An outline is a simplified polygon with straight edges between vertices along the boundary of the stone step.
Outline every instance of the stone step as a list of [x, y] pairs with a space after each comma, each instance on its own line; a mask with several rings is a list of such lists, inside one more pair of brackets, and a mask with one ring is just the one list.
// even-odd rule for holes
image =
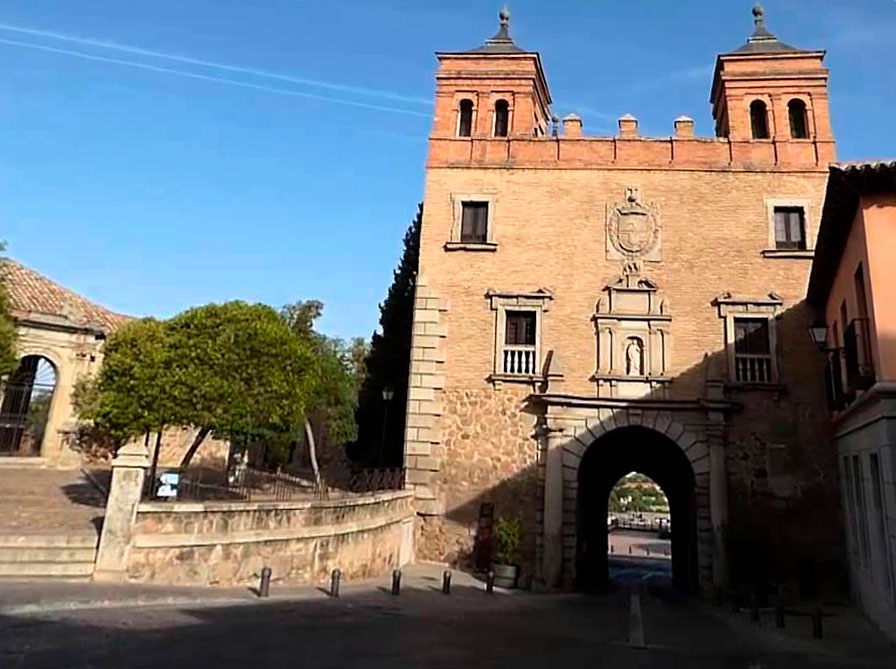
[[62, 548], [0, 547], [0, 564], [23, 563], [69, 563], [88, 562], [92, 563], [95, 559], [96, 549], [92, 547], [84, 548]]
[[0, 535], [0, 549], [27, 548], [47, 549], [60, 548], [85, 548], [96, 549], [98, 542], [98, 535], [91, 533], [82, 533], [80, 534], [63, 534], [53, 535], [31, 534], [10, 534]]
[[50, 562], [0, 563], [0, 577], [10, 578], [29, 577], [58, 577], [67, 578], [80, 577], [85, 578], [91, 576], [93, 572], [94, 564], [91, 560], [90, 562], [70, 562], [66, 563]]
[[49, 463], [45, 458], [41, 457], [7, 456], [2, 456], [0, 459], [0, 469], [44, 469], [49, 467]]

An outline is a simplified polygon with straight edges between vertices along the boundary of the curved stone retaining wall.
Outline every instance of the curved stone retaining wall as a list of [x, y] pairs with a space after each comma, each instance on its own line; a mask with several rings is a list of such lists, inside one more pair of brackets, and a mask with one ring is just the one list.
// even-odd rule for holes
[[263, 566], [272, 567], [274, 581], [295, 584], [324, 584], [333, 568], [340, 568], [345, 579], [370, 577], [411, 561], [413, 557], [413, 493], [409, 491], [391, 491], [343, 499], [284, 502], [141, 503], [137, 510], [134, 532], [126, 561], [127, 578], [132, 581], [192, 585], [256, 585]]

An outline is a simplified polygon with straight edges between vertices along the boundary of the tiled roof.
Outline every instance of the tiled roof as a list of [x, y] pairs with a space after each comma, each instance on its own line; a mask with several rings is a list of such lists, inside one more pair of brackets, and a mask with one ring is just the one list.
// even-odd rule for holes
[[3, 259], [0, 263], [0, 276], [3, 280], [9, 296], [10, 308], [13, 317], [21, 320], [25, 318], [43, 320], [49, 319], [63, 325], [97, 328], [108, 333], [132, 318], [113, 312], [52, 281], [39, 273], [11, 259]]

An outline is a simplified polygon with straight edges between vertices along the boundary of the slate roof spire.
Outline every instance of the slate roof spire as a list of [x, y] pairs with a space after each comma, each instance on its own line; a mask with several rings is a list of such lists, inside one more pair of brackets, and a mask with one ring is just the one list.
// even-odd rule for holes
[[524, 50], [516, 46], [509, 34], [509, 26], [511, 15], [506, 3], [499, 14], [499, 30], [494, 36], [486, 40], [485, 45], [473, 49], [468, 53], [484, 53], [501, 54], [524, 53]]
[[756, 3], [752, 9], [755, 27], [753, 33], [746, 43], [732, 53], [739, 54], [762, 53], [800, 52], [802, 50], [779, 41], [776, 35], [769, 31], [765, 25], [765, 12], [764, 8], [760, 3]]

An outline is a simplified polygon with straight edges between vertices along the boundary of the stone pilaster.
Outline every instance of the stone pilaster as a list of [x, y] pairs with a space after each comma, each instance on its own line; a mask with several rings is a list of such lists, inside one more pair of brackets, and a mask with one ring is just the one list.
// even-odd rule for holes
[[543, 520], [544, 537], [542, 547], [542, 576], [545, 587], [558, 588], [562, 586], [563, 566], [563, 503], [564, 499], [563, 450], [562, 446], [565, 438], [561, 430], [545, 428], [543, 432], [546, 443]]
[[112, 476], [94, 572], [94, 580], [123, 581], [126, 577], [127, 561], [132, 541], [137, 509], [141, 498], [146, 470], [150, 465], [147, 449], [141, 443], [130, 443], [121, 448], [112, 462]]
[[728, 476], [726, 462], [724, 428], [723, 417], [711, 411], [709, 424], [706, 430], [709, 449], [710, 487], [710, 511], [713, 539], [712, 564], [712, 581], [715, 586], [727, 587], [728, 582], [728, 573], [727, 550], [725, 538], [728, 522]]
[[442, 413], [442, 392], [444, 388], [445, 344], [446, 332], [443, 315], [449, 309], [444, 300], [438, 298], [421, 275], [417, 280], [415, 294], [405, 442], [405, 465], [407, 472], [407, 486], [415, 492], [417, 512], [426, 515], [444, 514], [445, 500], [440, 484], [442, 465], [441, 431], [440, 424]]

